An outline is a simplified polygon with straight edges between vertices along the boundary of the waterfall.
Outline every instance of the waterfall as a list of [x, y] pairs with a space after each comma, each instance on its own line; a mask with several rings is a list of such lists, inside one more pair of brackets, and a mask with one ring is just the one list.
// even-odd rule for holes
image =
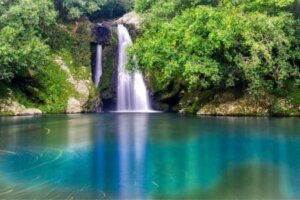
[[144, 81], [142, 73], [138, 71], [134, 72], [127, 72], [126, 67], [127, 60], [126, 51], [127, 47], [132, 44], [132, 41], [128, 31], [123, 25], [118, 25], [118, 35], [119, 45], [118, 56], [119, 54], [118, 61], [118, 79], [117, 102], [117, 111], [132, 112], [147, 112], [151, 111], [148, 92]]
[[99, 85], [102, 74], [102, 47], [99, 43], [97, 46], [96, 55], [96, 61], [94, 73], [94, 83], [97, 88], [98, 86]]

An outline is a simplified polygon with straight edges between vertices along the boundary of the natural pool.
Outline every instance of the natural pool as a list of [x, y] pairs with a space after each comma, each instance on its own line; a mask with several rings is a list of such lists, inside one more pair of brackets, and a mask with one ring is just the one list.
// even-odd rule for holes
[[48, 115], [37, 117], [16, 117], [0, 118], [0, 199], [134, 199], [276, 199], [300, 199], [300, 118], [209, 117], [184, 116], [173, 114], [126, 114], [116, 113], [109, 114], [75, 115]]

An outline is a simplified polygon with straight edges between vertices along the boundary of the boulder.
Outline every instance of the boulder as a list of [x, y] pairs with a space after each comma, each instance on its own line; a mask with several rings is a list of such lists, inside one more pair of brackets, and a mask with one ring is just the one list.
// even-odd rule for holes
[[0, 101], [0, 113], [7, 115], [17, 115], [22, 112], [22, 111], [26, 109], [24, 105], [17, 103], [19, 102], [14, 101], [10, 98], [6, 99], [4, 99]]
[[83, 110], [82, 111], [82, 106], [80, 101], [73, 97], [70, 97], [68, 100], [67, 108], [66, 113], [71, 114], [77, 113], [81, 113]]
[[141, 22], [141, 18], [137, 13], [133, 11], [134, 12], [130, 12], [126, 14], [117, 20], [116, 23], [126, 24], [130, 24], [136, 26], [134, 27], [139, 28], [139, 26]]

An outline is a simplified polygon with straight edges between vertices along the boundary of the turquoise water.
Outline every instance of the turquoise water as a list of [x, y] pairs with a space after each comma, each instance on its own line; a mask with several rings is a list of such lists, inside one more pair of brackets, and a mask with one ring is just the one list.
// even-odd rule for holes
[[300, 199], [300, 118], [295, 118], [207, 117], [183, 116], [172, 114], [116, 114], [80, 115], [49, 115], [38, 117], [16, 117], [0, 118], [0, 199]]

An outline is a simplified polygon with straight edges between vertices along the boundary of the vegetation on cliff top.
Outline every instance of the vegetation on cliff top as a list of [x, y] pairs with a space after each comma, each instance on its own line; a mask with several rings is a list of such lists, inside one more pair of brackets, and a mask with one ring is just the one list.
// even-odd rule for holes
[[94, 20], [99, 18], [104, 19], [108, 19], [118, 17], [122, 15], [132, 9], [133, 5], [133, 0], [55, 0], [55, 3], [57, 7], [60, 12], [61, 17], [63, 17], [69, 19], [77, 19], [83, 16], [87, 16], [91, 19]]
[[[106, 8], [110, 5], [115, 6], [124, 7], [123, 12], [128, 8], [128, 0], [117, 1], [113, 0], [96, 0], [88, 1], [74, 0], [70, 1], [50, 0], [0, 0], [0, 99], [10, 98], [28, 107], [34, 107], [39, 108], [45, 112], [65, 112], [69, 96], [78, 97], [73, 85], [68, 82], [68, 77], [55, 60], [59, 57], [66, 63], [75, 79], [81, 79], [90, 80], [91, 53], [90, 51], [91, 33], [91, 21], [87, 18], [96, 18], [102, 8]], [[109, 16], [114, 17], [114, 12]]]
[[[197, 94], [201, 91], [237, 87], [258, 97], [267, 93], [273, 93], [287, 87], [290, 82], [299, 83], [300, 47], [300, 23], [296, 16], [299, 11], [294, 9], [300, 2], [292, 0], [257, 0], [253, 1], [243, 0], [231, 1], [227, 0], [215, 1], [178, 0], [157, 1], [136, 0], [135, 8], [146, 16], [143, 26], [143, 35], [137, 39], [135, 44], [130, 51], [131, 55], [137, 55], [139, 63], [139, 68], [146, 71], [155, 83], [157, 91], [167, 90], [174, 82], [180, 83], [182, 91], [186, 90], [193, 94]], [[159, 73], [161, 76], [152, 76]], [[293, 16], [292, 10], [296, 11]]]
[[44, 28], [54, 23], [55, 21], [56, 13], [52, 2], [45, 0], [37, 0], [33, 5], [31, 1], [21, 0], [2, 0], [0, 6], [0, 80], [11, 80], [14, 76], [28, 74], [29, 70], [33, 70], [45, 64], [49, 53], [49, 47], [44, 42], [44, 40], [41, 36]]

